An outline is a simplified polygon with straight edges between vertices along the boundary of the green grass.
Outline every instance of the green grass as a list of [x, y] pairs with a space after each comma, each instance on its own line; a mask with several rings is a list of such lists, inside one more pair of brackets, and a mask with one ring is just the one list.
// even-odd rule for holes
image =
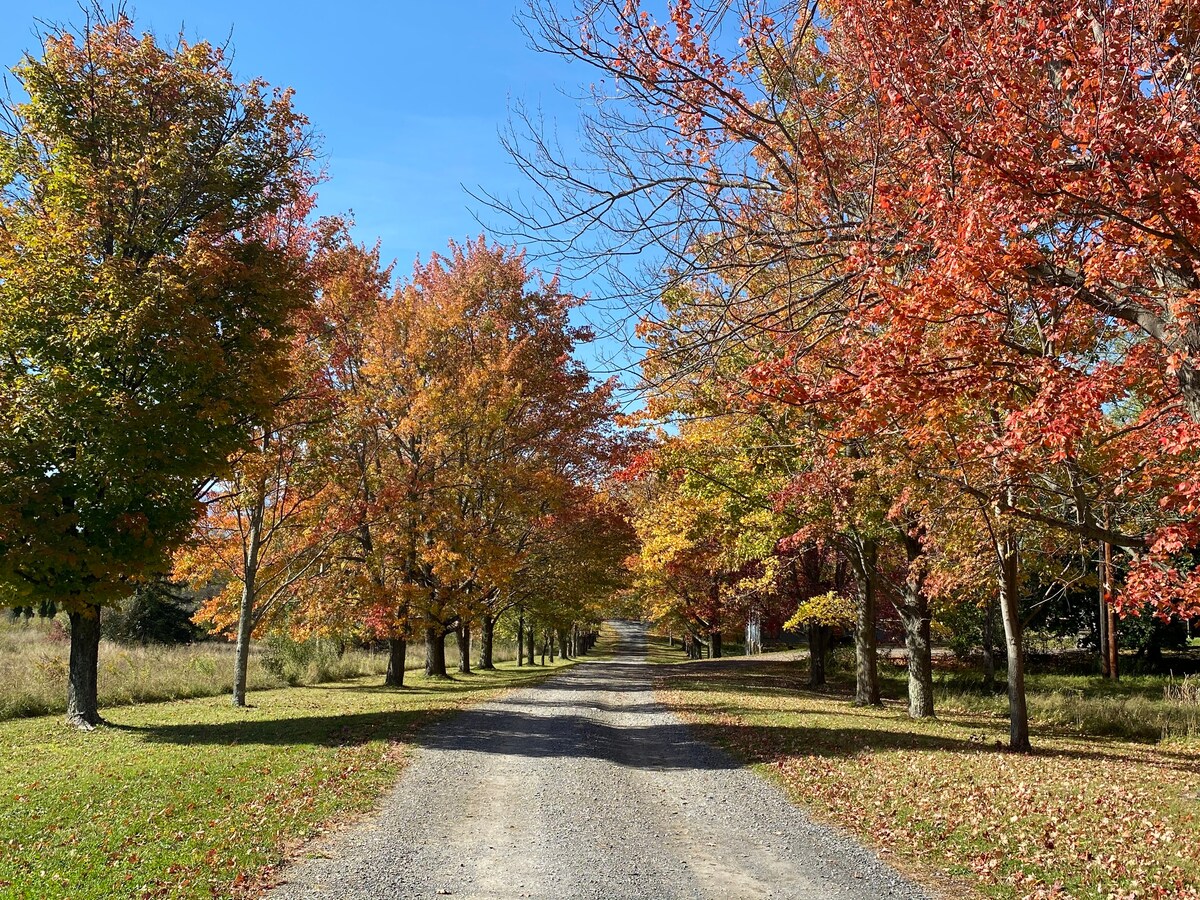
[[[659, 683], [662, 698], [698, 725], [704, 733], [778, 781], [814, 815], [857, 834], [886, 853], [885, 857], [952, 896], [1025, 897], [1200, 897], [1200, 796], [1195, 779], [1200, 769], [1200, 740], [1176, 737], [1154, 745], [1087, 733], [1088, 721], [1063, 725], [1046, 722], [1034, 726], [1034, 755], [1011, 754], [1001, 748], [1007, 737], [1006, 720], [992, 709], [963, 711], [942, 695], [937, 721], [910, 722], [902, 700], [890, 699], [881, 710], [851, 706], [849, 684], [840, 668], [828, 690], [808, 690], [806, 665], [767, 657], [696, 662], [662, 668]], [[1162, 684], [1135, 682], [1119, 688], [1035, 678], [1031, 707], [1046, 710], [1045, 695], [1080, 690], [1086, 703], [1110, 701], [1125, 689], [1127, 701], [1162, 699]], [[894, 698], [902, 681], [890, 672], [884, 691]]]
[[332, 820], [370, 809], [397, 774], [417, 728], [448, 711], [486, 699], [500, 691], [534, 683], [553, 668], [522, 668], [504, 662], [496, 672], [438, 680], [411, 675], [406, 689], [383, 689], [376, 679], [260, 692], [252, 697], [253, 709], [236, 710], [223, 697], [109, 709], [104, 713], [112, 724], [93, 733], [73, 732], [56, 716], [0, 722], [0, 896], [8, 898], [212, 897], [232, 895], [263, 878], [293, 848]]
[[660, 635], [650, 634], [647, 641], [647, 660], [654, 664], [663, 665], [687, 662], [688, 658], [682, 649], [679, 640], [675, 640], [672, 647], [668, 642], [668, 638]]
[[[660, 634], [650, 633], [647, 640], [647, 660], [654, 664], [674, 664], [690, 661], [684, 651], [679, 637], [674, 637], [673, 644], [668, 637]], [[734, 657], [743, 655], [744, 647], [741, 643], [727, 641], [723, 647], [723, 657]]]

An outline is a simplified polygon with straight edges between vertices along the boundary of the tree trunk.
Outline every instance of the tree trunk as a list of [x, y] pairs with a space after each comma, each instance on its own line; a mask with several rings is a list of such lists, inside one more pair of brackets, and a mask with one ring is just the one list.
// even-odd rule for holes
[[[249, 652], [253, 625], [254, 599], [256, 573], [247, 560], [247, 566], [245, 574], [239, 611], [235, 652], [234, 678], [232, 692], [232, 705], [236, 707], [246, 707], [246, 702]], [[257, 536], [252, 527], [251, 546], [257, 545]]]
[[425, 672], [426, 676], [432, 676], [447, 677], [445, 650], [445, 631], [438, 622], [427, 624], [425, 631], [426, 645], [426, 655]]
[[495, 619], [491, 616], [485, 614], [482, 619], [481, 626], [480, 648], [479, 669], [484, 670], [494, 670], [493, 653]]
[[471, 634], [469, 625], [463, 624], [456, 631], [456, 636], [459, 653], [459, 662], [458, 671], [463, 674], [471, 674], [470, 654], [471, 642]]
[[407, 650], [407, 641], [403, 638], [393, 638], [388, 639], [389, 651], [389, 660], [384, 682], [385, 686], [400, 687], [404, 685], [404, 679]]
[[855, 632], [856, 670], [856, 682], [855, 705], [881, 705], [878, 672], [876, 621], [878, 549], [875, 539], [855, 538], [853, 542], [854, 548], [854, 564], [857, 586], [857, 618]]
[[528, 650], [528, 658], [530, 667], [536, 665], [536, 634], [532, 624], [527, 628]]
[[931, 614], [928, 601], [924, 591], [924, 576], [919, 568], [922, 549], [920, 538], [906, 533], [904, 539], [909, 565], [901, 602], [898, 609], [905, 631], [907, 658], [909, 713], [911, 718], [934, 717], [931, 633]]
[[994, 601], [990, 596], [984, 608], [984, 617], [982, 625], [982, 647], [984, 674], [984, 689], [990, 691], [995, 690], [996, 680], [995, 639], [994, 633], [995, 605]]
[[244, 564], [243, 585], [240, 603], [235, 652], [234, 679], [232, 693], [232, 704], [236, 707], [246, 707], [248, 661], [256, 601], [256, 583], [261, 551], [263, 525], [266, 509], [266, 482], [260, 480], [255, 498], [255, 504], [251, 512]]
[[718, 629], [713, 629], [710, 633], [711, 658], [721, 658], [722, 654], [722, 632]]
[[1114, 681], [1118, 681], [1120, 677], [1119, 648], [1118, 638], [1119, 634], [1118, 620], [1115, 608], [1110, 602], [1108, 606], [1108, 644], [1109, 678]]
[[1008, 690], [1010, 709], [1010, 750], [1025, 753], [1031, 749], [1026, 701], [1022, 634], [1023, 626], [1019, 611], [1019, 553], [1015, 540], [1006, 537], [997, 547], [999, 565], [1000, 607], [1005, 634], [1008, 675]]
[[557, 635], [559, 650], [559, 655], [564, 659], [568, 659], [569, 656], [566, 632], [558, 628]]
[[517, 645], [517, 664], [519, 668], [525, 665], [525, 622], [523, 610], [519, 613], [516, 633]]
[[1108, 596], [1109, 586], [1106, 568], [1105, 545], [1102, 543], [1098, 557], [1098, 617], [1097, 640], [1102, 677], [1110, 677], [1108, 642], [1109, 609]]
[[756, 655], [762, 653], [762, 615], [760, 606], [756, 603], [748, 615], [745, 627], [744, 650], [745, 655]]
[[[1103, 546], [1104, 566], [1105, 574], [1104, 583], [1105, 603], [1107, 615], [1106, 639], [1107, 649], [1107, 676], [1114, 681], [1119, 681], [1120, 671], [1118, 648], [1118, 630], [1116, 612], [1111, 602], [1112, 592], [1112, 545], [1106, 541]], [[1109, 524], [1108, 512], [1106, 508], [1105, 513], [1105, 525]]]
[[810, 668], [809, 681], [810, 687], [820, 687], [826, 685], [826, 658], [830, 635], [830, 628], [824, 625], [812, 624], [809, 628]]
[[931, 642], [931, 619], [927, 610], [914, 609], [906, 603], [898, 608], [904, 626], [907, 656], [909, 711], [910, 718], [922, 718], [934, 716], [933, 684]]
[[67, 723], [84, 730], [90, 730], [103, 721], [99, 715], [97, 692], [98, 652], [100, 637], [100, 607], [89, 605], [82, 612], [69, 612], [70, 639], [67, 710]]

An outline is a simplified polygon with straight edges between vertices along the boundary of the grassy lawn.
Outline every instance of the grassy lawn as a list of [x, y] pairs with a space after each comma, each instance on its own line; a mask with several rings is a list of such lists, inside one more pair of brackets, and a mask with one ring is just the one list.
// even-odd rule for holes
[[677, 638], [672, 645], [668, 645], [668, 639], [659, 635], [649, 634], [647, 641], [647, 661], [659, 665], [673, 664], [687, 662], [687, 658], [680, 647], [680, 643]]
[[[685, 663], [690, 662], [682, 648], [681, 639], [677, 636], [672, 640], [662, 635], [651, 632], [647, 637], [647, 660], [652, 663], [662, 665], [668, 664]], [[723, 655], [727, 657], [736, 657], [743, 655], [743, 644], [727, 641], [723, 648]]]
[[[885, 681], [886, 706], [879, 710], [852, 707], [850, 687], [841, 674], [825, 692], [807, 690], [805, 663], [772, 661], [769, 657], [690, 662], [661, 669], [660, 696], [715, 740], [780, 782], [813, 816], [857, 833], [896, 864], [955, 896], [1165, 898], [1200, 897], [1200, 738], [1179, 737], [1152, 743], [1089, 734], [1086, 716], [1070, 726], [1038, 720], [1035, 702], [1034, 756], [1012, 755], [999, 747], [1007, 738], [1007, 722], [989, 706], [1004, 699], [985, 698], [974, 710], [954, 701], [971, 695], [951, 692], [936, 721], [915, 723], [907, 719], [902, 681], [892, 673]], [[1075, 682], [1058, 691], [1071, 701], [1041, 704], [1052, 710], [1076, 707], [1076, 698], [1088, 702], [1085, 690]], [[1154, 701], [1149, 685], [1131, 683], [1128, 700], [1139, 710]], [[1040, 685], [1035, 696], [1055, 695], [1055, 689]], [[1104, 694], [1120, 688], [1095, 686], [1100, 702]]]
[[396, 777], [415, 728], [447, 712], [542, 678], [552, 667], [522, 668], [504, 662], [496, 672], [440, 680], [411, 675], [406, 689], [383, 689], [377, 678], [251, 694], [252, 709], [234, 710], [225, 697], [106, 709], [111, 726], [86, 735], [66, 728], [58, 716], [0, 722], [0, 896], [13, 898], [204, 897], [234, 895], [268, 875], [289, 850], [334, 819], [370, 809]]

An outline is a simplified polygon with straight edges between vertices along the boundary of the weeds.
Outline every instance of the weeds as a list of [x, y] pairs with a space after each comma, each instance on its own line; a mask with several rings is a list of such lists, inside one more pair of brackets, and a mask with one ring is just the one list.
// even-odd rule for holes
[[[99, 703], [101, 707], [187, 699], [221, 695], [232, 691], [234, 652], [232, 644], [216, 640], [187, 645], [128, 646], [105, 640], [101, 641], [98, 677]], [[69, 640], [58, 621], [0, 622], [0, 720], [49, 714], [65, 711]], [[352, 648], [341, 651], [330, 641], [295, 642], [286, 638], [272, 639], [251, 649], [247, 684], [251, 693], [287, 686], [309, 685], [368, 676], [382, 676], [387, 667], [387, 654]], [[424, 668], [424, 645], [414, 645], [407, 656], [408, 670]], [[512, 649], [497, 645], [496, 663], [513, 659]], [[447, 647], [447, 665], [458, 666], [457, 649], [450, 640]]]

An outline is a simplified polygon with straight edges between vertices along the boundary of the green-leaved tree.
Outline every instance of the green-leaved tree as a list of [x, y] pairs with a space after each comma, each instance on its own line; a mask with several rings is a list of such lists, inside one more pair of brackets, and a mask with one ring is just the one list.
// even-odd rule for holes
[[44, 34], [41, 58], [27, 55], [13, 71], [28, 100], [4, 103], [0, 142], [0, 582], [6, 602], [26, 605], [52, 601], [69, 614], [72, 629], [67, 719], [84, 728], [98, 723], [96, 684], [100, 608], [131, 592], [132, 583], [166, 568], [170, 550], [190, 532], [200, 493], [247, 434], [247, 423], [266, 412], [285, 380], [289, 321], [307, 293], [303, 268], [270, 238], [272, 218], [302, 194], [312, 156], [306, 121], [293, 111], [290, 92], [271, 91], [263, 81], [235, 82], [220, 48], [206, 43], [165, 45], [150, 34], [138, 34], [125, 14], [106, 16], [96, 7], [82, 30], [53, 29]]

